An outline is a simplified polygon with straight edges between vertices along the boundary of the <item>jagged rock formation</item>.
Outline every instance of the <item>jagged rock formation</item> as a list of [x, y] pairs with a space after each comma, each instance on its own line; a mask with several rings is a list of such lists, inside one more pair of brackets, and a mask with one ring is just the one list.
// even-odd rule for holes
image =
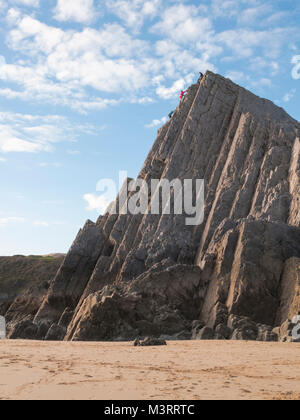
[[[39, 310], [26, 327], [35, 338], [78, 340], [124, 340], [150, 335], [165, 338], [200, 338], [277, 340], [289, 328], [272, 330], [300, 311], [299, 283], [300, 255], [300, 124], [271, 102], [260, 98], [220, 76], [207, 72], [201, 83], [191, 86], [185, 99], [178, 107], [171, 120], [161, 128], [139, 176], [150, 185], [151, 179], [205, 179], [205, 208], [204, 223], [198, 226], [185, 226], [185, 215], [111, 215], [107, 213], [95, 223], [88, 221], [77, 237], [56, 276]], [[12, 330], [12, 337], [17, 338], [25, 327], [17, 323]]]

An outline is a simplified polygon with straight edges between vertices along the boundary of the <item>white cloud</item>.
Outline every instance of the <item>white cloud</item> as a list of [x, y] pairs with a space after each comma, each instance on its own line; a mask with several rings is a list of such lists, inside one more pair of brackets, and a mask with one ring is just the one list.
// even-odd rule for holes
[[181, 4], [177, 4], [164, 10], [161, 18], [153, 27], [151, 31], [156, 35], [161, 35], [162, 37], [155, 45], [156, 55], [160, 61], [160, 73], [165, 76], [173, 79], [181, 77], [192, 71], [198, 74], [198, 70], [204, 72], [208, 69], [216, 72], [216, 68], [211, 61], [211, 58], [219, 55], [222, 51], [222, 47], [215, 42], [215, 32], [211, 20], [201, 12], [203, 8]]
[[[265, 7], [261, 1], [255, 0], [246, 1], [212, 0], [209, 6], [194, 6], [184, 2], [174, 1], [170, 2], [137, 0], [104, 0], [101, 12], [109, 12], [110, 22], [92, 27], [85, 27], [81, 30], [61, 28], [44, 23], [35, 17], [24, 14], [24, 9], [10, 8], [6, 21], [10, 26], [6, 41], [11, 51], [9, 57], [0, 57], [0, 95], [11, 100], [22, 100], [69, 107], [83, 114], [87, 114], [92, 110], [100, 110], [122, 103], [152, 103], [155, 94], [163, 98], [170, 98], [177, 93], [179, 82], [182, 78], [187, 82], [187, 76], [192, 73], [197, 77], [198, 71], [217, 71], [216, 60], [223, 53], [222, 62], [244, 62], [244, 66], [235, 66], [235, 71], [245, 72], [245, 68], [260, 72], [258, 78], [268, 80], [280, 71], [283, 47], [288, 45], [292, 36], [294, 44], [297, 39], [292, 27], [286, 28], [282, 27], [260, 30], [249, 28], [237, 19], [256, 21], [257, 14], [261, 16], [273, 14], [273, 8], [269, 1]], [[99, 2], [86, 1], [79, 17], [77, 2], [64, 0], [57, 2], [56, 13], [59, 19], [82, 20], [88, 23], [92, 16], [89, 11], [97, 9]], [[221, 16], [235, 19], [237, 25], [232, 25], [233, 29], [217, 33], [214, 18]], [[151, 37], [138, 35], [139, 28], [147, 21]], [[296, 66], [292, 74], [297, 76], [299, 72]], [[121, 19], [127, 27], [122, 26], [117, 18]], [[164, 80], [156, 83], [161, 76]]]
[[199, 15], [199, 9], [194, 6], [189, 6], [181, 4], [170, 7], [165, 10], [162, 16], [162, 20], [153, 26], [153, 32], [166, 35], [178, 43], [188, 43], [198, 41], [208, 41], [214, 33], [212, 23], [208, 17]]
[[34, 221], [33, 224], [34, 226], [39, 227], [49, 227], [49, 223], [44, 221]]
[[44, 151], [47, 152], [53, 150], [55, 143], [66, 141], [75, 141], [81, 132], [92, 134], [96, 132], [95, 127], [88, 125], [83, 125], [73, 124], [66, 118], [56, 115], [44, 115], [46, 116], [24, 114], [0, 111], [0, 151], [4, 153], [15, 152], [21, 152], [36, 153]]
[[47, 150], [47, 147], [41, 144], [33, 142], [22, 137], [21, 133], [11, 127], [4, 125], [0, 125], [0, 149], [3, 153], [14, 152], [27, 152], [34, 153], [39, 152], [43, 150]]
[[[165, 76], [173, 78], [179, 75], [189, 73], [192, 71], [196, 73], [199, 71], [205, 72], [208, 68], [213, 71], [217, 68], [209, 61], [210, 57], [219, 53], [219, 50], [208, 44], [197, 43], [194, 52], [183, 48], [172, 40], [167, 39], [165, 40], [159, 41], [155, 44], [157, 57], [160, 57], [160, 67]], [[158, 79], [154, 79], [156, 84]]]
[[9, 0], [13, 3], [20, 5], [28, 6], [33, 7], [39, 7], [40, 3], [40, 0]]
[[9, 34], [8, 41], [11, 48], [18, 50], [19, 47], [31, 54], [35, 54], [39, 51], [45, 53], [49, 53], [54, 50], [57, 45], [66, 40], [67, 33], [58, 28], [49, 26], [30, 16], [21, 16], [19, 11], [10, 8], [8, 15], [9, 22], [16, 25], [16, 28], [11, 30]]
[[263, 16], [265, 16], [271, 12], [272, 12], [272, 6], [269, 4], [262, 4], [260, 5], [256, 5], [255, 7], [251, 7], [244, 10], [240, 12], [238, 16], [238, 20], [239, 24], [245, 25], [247, 26], [255, 24], [255, 26], [260, 18], [261, 20]]
[[[206, 40], [199, 34], [211, 25], [208, 19], [196, 16], [197, 8], [183, 6], [176, 6], [170, 9], [174, 20], [173, 24], [166, 13], [162, 21], [156, 26], [164, 33], [164, 19], [168, 22], [167, 36], [173, 37], [173, 32], [179, 30], [187, 40], [199, 36], [201, 42], [197, 42], [197, 51], [189, 51], [182, 48], [172, 39], [158, 42], [155, 46], [155, 53], [151, 53], [149, 43], [131, 36], [118, 24], [105, 25], [102, 29], [85, 28], [82, 32], [66, 31], [46, 25], [31, 17], [16, 18], [16, 28], [11, 30], [8, 38], [10, 47], [37, 60], [36, 66], [27, 67], [19, 64], [7, 64], [3, 56], [0, 60], [0, 79], [24, 86], [25, 92], [7, 88], [0, 90], [0, 94], [9, 98], [22, 98], [46, 101], [56, 101], [72, 107], [82, 112], [87, 112], [91, 109], [103, 109], [108, 106], [117, 104], [119, 100], [110, 98], [85, 98], [84, 88], [91, 87], [99, 91], [110, 93], [130, 92], [131, 95], [147, 86], [151, 86], [151, 79], [158, 73], [162, 71], [172, 78], [195, 69], [204, 71], [208, 68], [215, 70], [214, 66], [208, 62], [209, 57], [220, 53], [221, 49], [209, 41], [209, 33]], [[185, 13], [178, 26], [177, 14], [182, 9]], [[186, 20], [192, 24], [192, 29], [187, 26], [183, 19], [190, 14], [191, 18]], [[150, 102], [151, 98], [144, 96], [143, 102]], [[150, 13], [151, 7], [147, 6], [145, 13]], [[129, 102], [134, 100], [126, 95]], [[143, 2], [143, 8], [148, 4]]]
[[35, 220], [37, 221], [33, 221], [32, 224], [33, 226], [38, 227], [45, 228], [53, 226], [61, 226], [65, 224], [62, 222], [51, 221], [51, 222], [40, 220]]
[[160, 83], [156, 90], [157, 95], [161, 98], [165, 99], [169, 99], [175, 96], [176, 95], [178, 95], [178, 99], [179, 99], [180, 91], [187, 88], [192, 82], [194, 78], [194, 74], [190, 74], [185, 77], [187, 78], [181, 78], [174, 82], [171, 87], [166, 87]]
[[131, 97], [129, 100], [129, 103], [134, 104], [141, 104], [141, 105], [153, 103], [154, 101], [154, 99], [148, 96], [144, 97], [140, 97], [142, 98], [135, 97]]
[[[267, 1], [261, 0], [211, 0], [210, 5], [210, 13], [216, 18], [222, 17], [228, 19], [237, 19], [241, 23], [245, 24], [252, 23], [252, 21], [255, 17], [257, 18], [266, 14], [267, 13], [272, 13], [272, 3]], [[250, 19], [250, 23], [246, 18]]]
[[0, 162], [4, 163], [5, 161], [6, 163], [6, 159], [2, 157], [0, 157]]
[[73, 21], [81, 23], [90, 23], [94, 18], [96, 14], [94, 7], [94, 0], [58, 0], [56, 6], [54, 10], [54, 16], [56, 20], [61, 21]]
[[69, 150], [68, 149], [67, 154], [75, 156], [76, 155], [80, 155], [80, 151], [76, 150]]
[[161, 125], [166, 123], [168, 119], [166, 118], [168, 117], [163, 117], [160, 119], [155, 119], [149, 124], [144, 127], [149, 128], [153, 128]]
[[161, 0], [153, 0], [149, 1], [141, 0], [107, 0], [106, 5], [110, 11], [117, 15], [126, 25], [130, 27], [135, 31], [139, 30], [143, 24], [146, 18], [152, 18], [157, 15], [160, 9], [161, 4]]
[[43, 162], [38, 165], [43, 168], [46, 167], [52, 167], [59, 168], [63, 166], [63, 164], [59, 162]]
[[266, 77], [257, 78], [253, 79], [247, 74], [241, 71], [230, 71], [226, 74], [226, 78], [227, 77], [236, 83], [240, 85], [244, 85], [250, 89], [251, 87], [258, 88], [264, 88], [268, 87], [268, 88], [272, 87], [272, 80]]
[[216, 35], [216, 41], [221, 43], [231, 50], [240, 58], [251, 58], [254, 54], [258, 55], [258, 49], [263, 51], [265, 57], [273, 59], [280, 57], [283, 46], [293, 34], [293, 28], [274, 28], [276, 29], [261, 31], [246, 29], [227, 30]]
[[4, 218], [0, 218], [0, 228], [3, 227], [7, 226], [8, 224], [15, 223], [24, 222], [25, 220], [24, 218], [18, 217], [6, 217]]
[[[252, 87], [257, 88], [271, 88], [272, 86], [272, 80], [266, 77], [264, 77], [254, 80], [252, 80], [251, 83], [250, 83]], [[265, 89], [264, 90], [265, 92]]]
[[121, 26], [116, 24], [106, 25], [101, 29], [85, 28], [82, 32], [66, 31], [46, 25], [29, 16], [16, 20], [15, 29], [11, 30], [7, 39], [10, 47], [14, 50], [28, 56], [31, 62], [30, 66], [21, 63], [13, 64], [7, 63], [5, 58], [0, 56], [0, 79], [8, 83], [13, 83], [21, 86], [23, 90], [18, 90], [7, 87], [0, 89], [0, 95], [13, 99], [17, 98], [25, 100], [30, 100], [63, 104], [83, 112], [105, 108], [118, 103], [120, 99], [93, 97], [84, 90], [90, 87], [103, 92], [112, 93], [129, 91], [134, 92], [146, 85], [148, 81], [148, 75], [155, 65], [154, 60], [148, 57], [145, 53], [148, 47], [146, 42], [131, 37]]
[[223, 16], [225, 15], [229, 17], [235, 16], [237, 14], [238, 8], [238, 2], [235, 0], [212, 0], [211, 5], [212, 12], [215, 17]]
[[245, 82], [247, 80], [249, 80], [249, 76], [247, 76], [241, 71], [229, 71], [226, 75], [226, 77], [238, 84]]
[[280, 67], [277, 61], [272, 61], [264, 59], [266, 58], [260, 57], [255, 57], [251, 60], [250, 64], [251, 70], [257, 74], [258, 72], [266, 74], [264, 73], [268, 72], [271, 76], [273, 76], [277, 75], [280, 69]]
[[283, 100], [284, 102], [288, 102], [294, 97], [296, 93], [296, 89], [292, 89], [291, 91], [284, 95]]
[[101, 214], [104, 214], [107, 208], [111, 202], [105, 195], [89, 194], [85, 194], [83, 197], [86, 202], [87, 200], [88, 206], [85, 210], [91, 211], [95, 211], [95, 210]]

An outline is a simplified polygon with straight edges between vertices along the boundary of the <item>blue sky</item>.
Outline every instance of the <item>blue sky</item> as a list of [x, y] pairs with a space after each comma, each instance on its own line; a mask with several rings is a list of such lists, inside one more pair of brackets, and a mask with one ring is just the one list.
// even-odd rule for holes
[[96, 190], [96, 183], [103, 178], [118, 179], [118, 170], [127, 170], [130, 177], [136, 176], [155, 138], [157, 130], [171, 110], [177, 106], [179, 91], [197, 80], [198, 71], [212, 70], [230, 78], [261, 96], [272, 100], [284, 108], [296, 119], [300, 120], [299, 100], [300, 68], [300, 3], [294, 0], [205, 0], [201, 1], [145, 0], [0, 0], [0, 247], [0, 255], [25, 254], [41, 254], [67, 251], [79, 229], [88, 218], [96, 220], [104, 205]]

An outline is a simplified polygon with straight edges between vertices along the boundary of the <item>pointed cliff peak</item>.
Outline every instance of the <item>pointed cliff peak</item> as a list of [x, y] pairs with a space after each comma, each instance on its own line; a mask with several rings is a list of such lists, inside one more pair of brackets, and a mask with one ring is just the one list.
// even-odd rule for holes
[[[89, 224], [77, 237], [40, 308], [30, 319], [36, 338], [82, 340], [102, 340], [129, 339], [145, 335], [168, 336], [174, 338], [225, 338], [271, 340], [283, 338], [286, 329], [271, 331], [299, 306], [298, 270], [300, 259], [300, 212], [299, 208], [300, 186], [300, 124], [270, 101], [260, 98], [222, 76], [207, 72], [199, 83], [192, 85], [170, 120], [160, 129], [139, 176], [150, 187], [152, 180], [205, 180], [203, 224], [188, 226], [184, 213], [158, 214], [107, 213], [94, 224]], [[21, 327], [17, 324], [11, 327], [11, 337], [18, 337]]]

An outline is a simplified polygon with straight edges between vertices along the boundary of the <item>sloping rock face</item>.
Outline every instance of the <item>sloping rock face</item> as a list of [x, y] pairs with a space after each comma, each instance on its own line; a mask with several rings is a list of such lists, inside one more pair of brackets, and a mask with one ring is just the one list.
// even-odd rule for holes
[[[279, 335], [272, 329], [299, 312], [299, 293], [298, 264], [300, 256], [300, 124], [271, 102], [260, 98], [218, 75], [207, 72], [201, 82], [192, 86], [168, 123], [162, 127], [139, 175], [150, 185], [152, 179], [205, 179], [205, 207], [204, 222], [198, 226], [186, 226], [186, 215], [129, 215], [124, 214], [112, 215], [108, 212], [95, 223], [88, 221], [77, 237], [38, 311], [31, 321], [38, 338], [77, 340], [127, 340], [145, 336], [180, 339], [197, 338], [277, 340]], [[17, 337], [21, 326], [17, 324], [11, 336]]]

